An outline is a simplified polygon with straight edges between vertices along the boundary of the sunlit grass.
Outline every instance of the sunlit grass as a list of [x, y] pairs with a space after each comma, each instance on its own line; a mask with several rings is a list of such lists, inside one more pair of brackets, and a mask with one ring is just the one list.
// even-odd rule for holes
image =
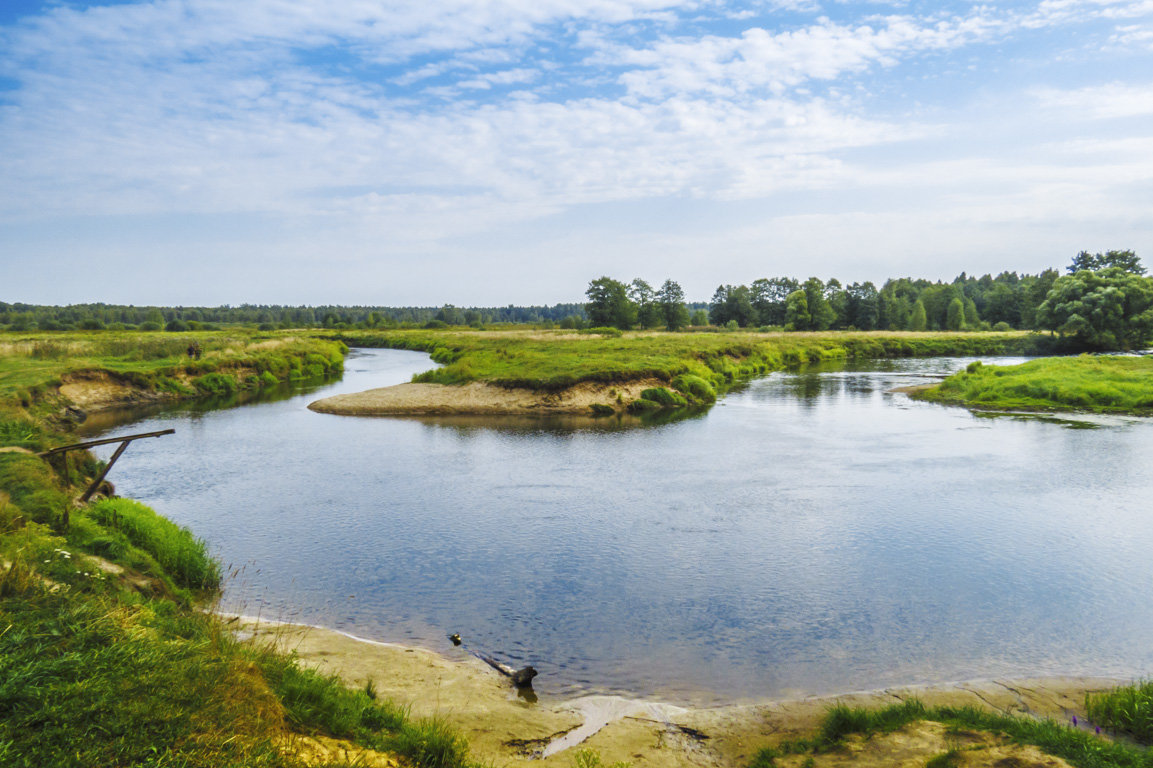
[[1013, 366], [995, 366], [973, 365], [966, 371], [953, 375], [936, 387], [918, 394], [923, 399], [985, 408], [1042, 411], [1079, 410], [1100, 412], [1153, 413], [1153, 358], [1121, 356], [1087, 356], [1047, 358]]

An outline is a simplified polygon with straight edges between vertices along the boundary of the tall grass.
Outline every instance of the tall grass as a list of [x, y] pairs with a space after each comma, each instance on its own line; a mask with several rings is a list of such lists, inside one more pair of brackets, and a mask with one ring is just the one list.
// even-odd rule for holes
[[220, 586], [221, 576], [219, 565], [208, 554], [205, 542], [196, 537], [188, 530], [159, 515], [145, 505], [129, 499], [103, 499], [87, 508], [86, 514], [105, 527], [122, 532], [133, 545], [149, 553], [177, 585], [196, 590], [215, 590]]
[[1144, 681], [1128, 686], [1123, 686], [1103, 693], [1091, 694], [1086, 697], [1086, 710], [1090, 718], [1103, 727], [1126, 733], [1144, 744], [1153, 744], [1153, 681]]
[[918, 394], [923, 399], [985, 408], [1033, 410], [1083, 410], [1097, 412], [1153, 413], [1153, 359], [1144, 357], [1087, 356], [1046, 358], [1014, 366], [997, 366], [971, 365], [968, 370], [953, 375], [936, 387]]

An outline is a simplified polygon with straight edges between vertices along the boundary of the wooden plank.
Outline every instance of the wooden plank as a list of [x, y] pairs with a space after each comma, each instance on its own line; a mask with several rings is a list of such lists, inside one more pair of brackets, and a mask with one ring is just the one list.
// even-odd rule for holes
[[125, 442], [130, 442], [137, 439], [156, 437], [175, 433], [175, 428], [158, 431], [89, 441], [63, 446], [39, 453], [42, 458], [72, 450], [84, 449], [101, 445]]
[[103, 481], [117, 460], [124, 452], [132, 440], [124, 440], [116, 450], [100, 474], [92, 483], [80, 498], [80, 503], [87, 503]]

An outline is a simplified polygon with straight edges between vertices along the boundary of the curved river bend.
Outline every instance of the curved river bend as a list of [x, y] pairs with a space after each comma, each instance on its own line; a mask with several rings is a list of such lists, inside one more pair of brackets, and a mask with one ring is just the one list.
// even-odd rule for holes
[[538, 692], [615, 691], [700, 702], [844, 691], [898, 684], [1046, 674], [1141, 675], [1153, 671], [1153, 514], [1153, 422], [1122, 417], [1088, 422], [985, 416], [910, 400], [889, 390], [962, 368], [970, 359], [899, 360], [770, 375], [730, 394], [704, 416], [658, 427], [619, 429], [608, 423], [348, 418], [312, 413], [305, 406], [318, 397], [398, 383], [431, 366], [427, 356], [412, 351], [353, 351], [343, 381], [285, 399], [214, 411], [174, 410], [113, 428], [110, 434], [176, 427], [176, 436], [135, 443], [110, 476], [122, 494], [142, 500], [207, 540], [215, 554], [238, 571], [227, 586], [223, 608], [271, 618], [329, 626], [376, 639], [447, 648], [446, 632], [460, 631], [469, 647], [539, 668]]

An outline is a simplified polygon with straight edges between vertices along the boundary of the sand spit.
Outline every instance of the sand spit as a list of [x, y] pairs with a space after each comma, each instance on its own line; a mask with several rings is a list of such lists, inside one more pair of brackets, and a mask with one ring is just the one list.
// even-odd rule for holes
[[307, 407], [316, 412], [355, 416], [421, 415], [525, 415], [590, 414], [593, 404], [609, 406], [619, 411], [628, 403], [638, 398], [644, 389], [668, 385], [655, 378], [616, 383], [584, 382], [553, 392], [501, 387], [481, 382], [474, 382], [457, 386], [423, 383], [406, 383], [353, 394], [338, 395], [313, 402]]
[[[450, 723], [469, 739], [474, 755], [482, 761], [503, 766], [572, 766], [574, 747], [596, 749], [606, 765], [625, 760], [635, 768], [745, 767], [760, 748], [812, 733], [831, 704], [885, 706], [915, 696], [928, 705], [973, 705], [1012, 714], [1070, 720], [1074, 714], [1084, 721], [1083, 703], [1085, 692], [1104, 690], [1123, 681], [1100, 678], [1057, 678], [989, 681], [905, 688], [710, 708], [688, 708], [615, 696], [586, 696], [574, 699], [529, 701], [519, 696], [504, 677], [462, 648], [447, 646], [444, 653], [363, 640], [340, 632], [296, 625], [238, 620], [240, 631], [296, 652], [302, 662], [342, 676], [351, 686], [362, 687], [370, 678], [381, 696], [410, 707], [414, 717], [436, 716]], [[951, 733], [938, 723], [922, 722], [888, 735], [850, 741], [845, 749], [816, 757], [815, 766], [923, 766], [927, 760], [957, 746], [964, 750], [964, 766], [1064, 767], [1068, 764], [1030, 747], [1014, 746], [988, 733]], [[804, 757], [778, 759], [780, 766], [800, 766]]]

